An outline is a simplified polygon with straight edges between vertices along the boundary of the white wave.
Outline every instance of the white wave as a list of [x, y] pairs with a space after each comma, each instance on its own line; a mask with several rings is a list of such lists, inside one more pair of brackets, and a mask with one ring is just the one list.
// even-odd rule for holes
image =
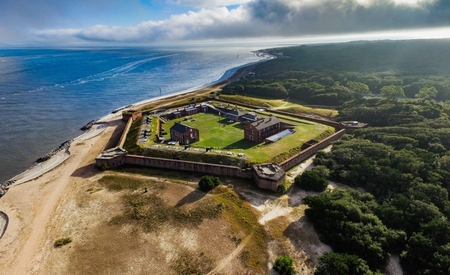
[[79, 85], [84, 84], [89, 82], [102, 81], [106, 79], [115, 78], [125, 74], [146, 63], [156, 60], [173, 56], [180, 55], [179, 53], [170, 54], [161, 56], [153, 57], [131, 62], [121, 66], [114, 68], [104, 72], [96, 74], [83, 78], [78, 79], [70, 83], [72, 85]]

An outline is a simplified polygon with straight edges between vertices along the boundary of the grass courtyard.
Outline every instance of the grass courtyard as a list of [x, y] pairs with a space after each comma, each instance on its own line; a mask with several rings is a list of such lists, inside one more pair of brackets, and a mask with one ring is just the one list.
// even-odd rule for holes
[[[200, 113], [198, 114], [172, 120], [165, 123], [162, 126], [167, 133], [166, 138], [170, 140], [170, 128], [177, 122], [199, 129], [200, 137], [200, 141], [191, 144], [191, 148], [202, 148], [211, 147], [215, 149], [210, 154], [225, 154], [231, 152], [234, 154], [243, 154], [253, 163], [262, 163], [266, 162], [277, 161], [279, 157], [283, 156], [288, 157], [288, 152], [295, 153], [299, 151], [304, 142], [318, 137], [327, 132], [334, 132], [334, 128], [324, 125], [298, 119], [292, 119], [285, 121], [281, 118], [282, 122], [285, 122], [295, 126], [296, 132], [274, 143], [269, 144], [252, 142], [244, 139], [244, 125], [238, 122], [229, 123], [227, 119], [212, 113]], [[152, 139], [140, 146], [147, 147], [156, 144], [154, 140]], [[156, 132], [155, 128], [152, 132]]]

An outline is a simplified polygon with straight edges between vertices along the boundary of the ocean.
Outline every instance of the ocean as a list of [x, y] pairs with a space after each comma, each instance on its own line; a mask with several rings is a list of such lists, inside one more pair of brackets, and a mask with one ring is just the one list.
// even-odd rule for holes
[[100, 49], [96, 48], [50, 49], [0, 49], [0, 183], [5, 181], [24, 171], [31, 166], [36, 159], [46, 154], [63, 142], [82, 134], [80, 128], [91, 120], [105, 116], [113, 110], [126, 105], [156, 97], [177, 93], [209, 84], [228, 77], [240, 66], [262, 60], [253, 52], [263, 47], [250, 46], [246, 47], [198, 47], [165, 49], [153, 48], [116, 48]]

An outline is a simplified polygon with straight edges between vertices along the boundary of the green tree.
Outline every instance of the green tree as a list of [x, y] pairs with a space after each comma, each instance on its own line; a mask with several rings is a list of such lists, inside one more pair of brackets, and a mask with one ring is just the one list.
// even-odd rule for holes
[[343, 253], [325, 252], [320, 258], [318, 268], [314, 274], [317, 275], [366, 275], [379, 274], [371, 271], [366, 261], [362, 259], [355, 255], [351, 255]]
[[209, 175], [205, 175], [204, 177], [203, 175], [198, 184], [201, 191], [207, 192], [211, 190], [217, 186], [221, 184], [221, 183], [218, 177], [211, 176]]
[[294, 275], [295, 273], [295, 267], [292, 258], [291, 258], [288, 256], [280, 256], [276, 258], [275, 263], [273, 267], [275, 271], [276, 271], [281, 275]]
[[310, 171], [306, 171], [299, 175], [295, 178], [295, 183], [301, 188], [308, 191], [312, 191], [321, 192], [325, 190], [328, 185], [328, 181], [323, 174], [318, 171], [312, 170]]
[[401, 86], [389, 85], [390, 86], [385, 86], [381, 88], [380, 92], [381, 96], [389, 98], [401, 97], [405, 97], [405, 94], [403, 89]]
[[416, 95], [415, 93], [415, 97], [418, 98], [429, 100], [430, 99], [434, 99], [438, 93], [438, 92], [435, 87], [423, 87], [423, 89], [422, 87]]
[[306, 196], [303, 202], [310, 207], [305, 210], [306, 216], [313, 224], [318, 233], [322, 238], [324, 242], [332, 246], [334, 251], [342, 253], [354, 254], [367, 261], [369, 267], [376, 267], [382, 264], [389, 256], [389, 252], [404, 246], [402, 242], [405, 238], [405, 232], [388, 229], [375, 214], [374, 211], [379, 207], [373, 196], [369, 194], [362, 194], [353, 190], [347, 190], [335, 189], [331, 192], [325, 192], [316, 196]]
[[356, 92], [362, 95], [365, 94], [371, 94], [371, 93], [369, 89], [368, 85], [364, 84], [364, 83], [352, 81], [348, 81], [347, 83], [347, 87], [351, 90]]

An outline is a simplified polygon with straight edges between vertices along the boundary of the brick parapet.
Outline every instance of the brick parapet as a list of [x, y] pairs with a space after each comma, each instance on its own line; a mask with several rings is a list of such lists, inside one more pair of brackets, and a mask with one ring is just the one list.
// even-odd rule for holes
[[222, 176], [226, 176], [252, 179], [252, 174], [251, 169], [242, 169], [238, 167], [206, 163], [193, 162], [187, 161], [159, 158], [151, 157], [147, 157], [135, 155], [125, 155], [125, 164], [136, 165], [155, 168], [175, 170], [194, 172], [213, 175]]
[[125, 142], [127, 136], [133, 122], [133, 120], [131, 116], [128, 120], [124, 130], [122, 133], [121, 137], [117, 146], [123, 148], [123, 146]]
[[284, 171], [286, 171], [297, 165], [316, 154], [319, 150], [323, 149], [328, 146], [333, 142], [341, 138], [347, 131], [347, 129], [342, 129], [330, 136], [315, 144], [314, 144], [295, 155], [284, 161], [278, 164], [283, 168]]

